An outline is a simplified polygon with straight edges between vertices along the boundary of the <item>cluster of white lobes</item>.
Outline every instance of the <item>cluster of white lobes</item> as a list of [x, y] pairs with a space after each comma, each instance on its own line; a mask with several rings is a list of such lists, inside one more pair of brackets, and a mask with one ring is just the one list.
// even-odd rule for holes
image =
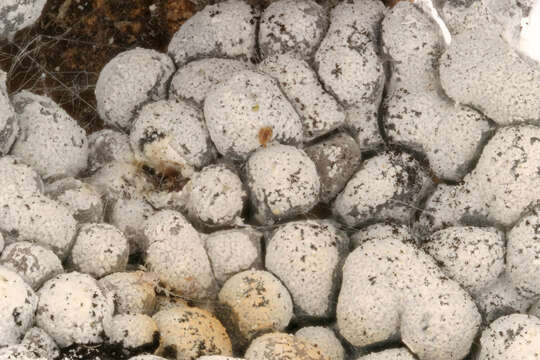
[[[2, 73], [0, 99], [0, 360], [53, 359], [72, 344], [119, 344], [137, 360], [179, 359], [309, 360], [384, 359], [456, 360], [475, 357], [482, 360], [537, 359], [540, 353], [540, 195], [535, 191], [540, 185], [540, 67], [536, 61], [540, 44], [534, 37], [539, 10], [525, 0], [442, 1], [435, 10], [431, 3], [402, 1], [389, 10], [378, 0], [342, 1], [327, 9], [311, 0], [279, 0], [260, 10], [240, 0], [229, 0], [202, 8], [176, 32], [166, 54], [139, 48], [120, 53], [103, 68], [96, 86], [97, 109], [107, 128], [89, 135], [51, 99], [25, 91], [8, 96]], [[8, 38], [37, 18], [44, 1], [0, 3], [0, 35]], [[142, 254], [143, 268], [134, 268], [127, 260], [132, 253]], [[333, 212], [327, 216], [313, 209], [320, 204]]]

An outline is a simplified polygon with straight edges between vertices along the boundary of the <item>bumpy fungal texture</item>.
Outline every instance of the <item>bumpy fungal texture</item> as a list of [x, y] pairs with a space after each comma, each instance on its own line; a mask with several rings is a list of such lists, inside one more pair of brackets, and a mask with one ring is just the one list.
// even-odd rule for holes
[[40, 356], [38, 352], [28, 349], [26, 346], [19, 344], [15, 345], [10, 345], [0, 348], [0, 360], [47, 360], [48, 358]]
[[236, 173], [223, 165], [211, 165], [194, 174], [189, 183], [182, 189], [187, 198], [187, 202], [186, 206], [189, 218], [195, 222], [210, 226], [222, 226], [231, 225], [237, 222], [241, 221], [241, 216], [247, 196], [243, 183]]
[[502, 232], [494, 228], [464, 227], [457, 226], [444, 229], [433, 233], [422, 248], [435, 259], [443, 271], [451, 278], [456, 281], [473, 294], [477, 294], [486, 288], [494, 284], [504, 270], [505, 264], [505, 238]]
[[53, 338], [42, 329], [38, 327], [31, 327], [26, 333], [21, 343], [21, 344], [31, 351], [35, 352], [40, 356], [47, 359], [55, 359], [60, 355], [60, 351]]
[[377, 40], [380, 36], [380, 25], [387, 11], [387, 9], [381, 1], [375, 0], [349, 0], [345, 1], [340, 1], [331, 11], [331, 23], [339, 22], [348, 19], [355, 19], [360, 24], [361, 24], [369, 31], [371, 38]]
[[113, 225], [119, 229], [129, 241], [129, 247], [130, 253], [146, 250], [146, 240], [144, 236], [144, 224], [147, 219], [155, 213], [154, 208], [144, 199], [135, 197], [128, 199], [117, 199], [109, 208], [108, 219], [109, 223]]
[[372, 33], [373, 29], [361, 22], [362, 17], [376, 14], [370, 12], [362, 16], [355, 17], [340, 7], [348, 7], [345, 2], [335, 7], [331, 14], [331, 24], [327, 33], [314, 57], [314, 65], [322, 82], [327, 90], [337, 98], [347, 111], [347, 124], [352, 129], [361, 148], [370, 148], [382, 143], [377, 122], [379, 104], [382, 98], [385, 78], [383, 65], [377, 53], [377, 46]]
[[36, 171], [13, 156], [5, 156], [0, 159], [0, 228], [6, 245], [19, 241], [25, 241], [36, 242], [49, 248], [63, 260], [66, 256], [71, 247], [76, 231], [76, 222], [69, 210], [56, 202], [42, 195], [43, 189], [43, 183]]
[[220, 286], [232, 276], [245, 270], [262, 268], [262, 257], [261, 242], [262, 234], [253, 228], [245, 227], [247, 228], [233, 229], [213, 232], [206, 237], [204, 245], [211, 263], [214, 275]]
[[9, 155], [0, 157], [0, 189], [3, 199], [14, 194], [24, 197], [29, 197], [43, 193], [44, 186], [41, 178], [37, 172], [31, 167], [16, 157]]
[[98, 191], [92, 186], [82, 181], [72, 177], [68, 177], [56, 181], [47, 185], [45, 191], [46, 195], [62, 204], [72, 211], [74, 217], [77, 221], [82, 223], [99, 222], [103, 221], [104, 211], [104, 204]]
[[147, 195], [152, 193], [155, 189], [154, 184], [146, 177], [141, 169], [134, 162], [117, 161], [107, 162], [85, 181], [94, 187], [101, 194], [106, 207], [106, 221], [115, 226], [124, 233], [130, 243], [130, 251], [144, 251], [146, 248], [146, 242], [143, 232], [144, 221], [155, 212], [153, 208], [147, 201]]
[[38, 298], [32, 289], [18, 274], [6, 267], [0, 265], [0, 320], [0, 347], [7, 345], [13, 345], [18, 344], [23, 337], [26, 331], [33, 324], [34, 318], [34, 314], [37, 308]]
[[539, 123], [540, 119], [540, 99], [537, 95], [540, 91], [540, 70], [537, 64], [532, 64], [525, 60], [502, 39], [496, 32], [487, 30], [481, 31], [465, 32], [453, 37], [450, 47], [440, 58], [440, 73], [442, 86], [447, 94], [458, 103], [468, 104], [476, 108], [500, 125], [506, 125], [527, 122]]
[[475, 26], [475, 22], [470, 20], [478, 18], [484, 8], [479, 9], [478, 5], [486, 2], [479, 0], [468, 0], [466, 1], [445, 1], [440, 8], [440, 12], [443, 19], [451, 34], [452, 35], [456, 35], [461, 32], [466, 31], [472, 31], [471, 27]]
[[125, 270], [128, 261], [129, 251], [129, 246], [128, 241], [122, 233], [117, 228], [112, 225], [104, 223], [97, 223], [93, 224], [83, 224], [80, 228], [72, 249], [70, 258], [70, 262], [76, 270], [92, 275], [96, 278], [100, 278], [111, 273]]
[[[515, 313], [540, 314], [540, 192], [540, 67], [512, 48], [520, 19], [534, 0], [392, 0], [396, 6], [387, 9], [380, 0], [191, 0], [199, 6], [211, 4], [185, 22], [169, 45], [168, 54], [139, 48], [119, 54], [103, 69], [96, 87], [99, 114], [109, 128], [87, 137], [48, 99], [24, 92], [16, 95], [12, 105], [5, 85], [6, 75], [0, 71], [0, 360], [43, 360], [61, 355], [55, 344], [93, 351], [157, 349], [156, 355], [140, 355], [129, 360], [325, 360], [526, 360], [540, 358], [540, 319]], [[0, 39], [7, 35], [3, 26], [16, 26], [9, 16], [43, 0], [0, 0]], [[454, 35], [453, 42], [439, 60], [446, 44], [428, 6], [441, 7]], [[126, 268], [129, 252], [138, 252], [132, 258], [144, 271]], [[29, 11], [14, 19], [21, 22], [36, 14]], [[84, 240], [89, 228], [104, 230]], [[85, 271], [63, 274], [62, 261], [71, 270]], [[46, 127], [27, 125], [45, 119]]]
[[421, 359], [463, 359], [468, 353], [480, 324], [481, 317], [471, 297], [455, 282], [445, 277], [432, 258], [416, 247], [397, 238], [370, 240], [363, 243], [349, 255], [343, 268], [343, 282], [337, 304], [337, 320], [340, 333], [354, 346], [365, 346], [388, 340], [400, 335], [402, 342]]
[[214, 5], [207, 6], [186, 21], [174, 35], [168, 47], [168, 52], [178, 67], [182, 66], [191, 61], [206, 57], [238, 58], [246, 61], [255, 60], [256, 52], [256, 31], [259, 13], [255, 8], [240, 0], [227, 0]]
[[212, 296], [215, 291], [215, 282], [210, 263], [199, 234], [192, 226], [180, 213], [170, 210], [165, 210], [156, 213], [148, 219], [145, 225], [144, 232], [149, 244], [146, 253], [146, 264], [149, 271], [154, 272], [165, 287], [179, 295], [194, 299], [204, 299]]
[[457, 181], [467, 174], [472, 163], [481, 149], [484, 141], [493, 131], [486, 118], [476, 111], [466, 106], [455, 105], [442, 98], [435, 91], [413, 92], [402, 88], [392, 92], [391, 96], [385, 102], [384, 126], [389, 142], [400, 144], [426, 154], [433, 172], [439, 178]]
[[106, 164], [116, 161], [121, 161], [131, 163], [135, 160], [130, 145], [128, 135], [112, 129], [103, 129], [90, 134], [88, 138], [89, 153], [88, 160], [88, 169], [90, 173], [93, 173]]
[[503, 359], [508, 360], [529, 359], [533, 359], [537, 358], [540, 351], [540, 320], [536, 316], [517, 314], [513, 314], [498, 319], [491, 323], [488, 328], [483, 331], [480, 340], [480, 351], [478, 355], [478, 360], [494, 360]]
[[[385, 17], [382, 23], [383, 50], [391, 59], [391, 77], [387, 91], [389, 95], [384, 104], [384, 130], [389, 142], [406, 146], [425, 154], [435, 175], [440, 178], [458, 182], [465, 175], [491, 130], [486, 117], [471, 108], [454, 104], [441, 94], [438, 70], [440, 54], [444, 51], [444, 41], [439, 27], [430, 14], [425, 13], [420, 4], [403, 1], [396, 4]], [[414, 24], [414, 26], [403, 26], [403, 24]]]
[[361, 165], [362, 157], [360, 149], [355, 140], [349, 135], [343, 132], [340, 132], [322, 141], [305, 148], [305, 151], [315, 164], [318, 172], [321, 185], [320, 201], [324, 203], [329, 203], [343, 189], [350, 178]]
[[206, 58], [193, 61], [179, 68], [174, 75], [171, 81], [169, 93], [169, 98], [174, 99], [192, 101], [197, 105], [202, 107], [206, 96], [214, 86], [227, 79], [235, 73], [241, 71], [251, 69], [250, 63], [232, 59], [210, 58]]
[[144, 233], [149, 246], [157, 242], [163, 242], [169, 240], [171, 237], [180, 235], [199, 245], [203, 245], [204, 243], [196, 229], [189, 223], [181, 213], [171, 210], [162, 210], [153, 215], [146, 221]]
[[325, 327], [317, 326], [310, 326], [308, 327], [303, 327], [295, 333], [295, 337], [302, 339], [318, 347], [325, 356], [330, 360], [345, 360], [345, 351], [343, 346], [333, 330]]
[[52, 179], [60, 177], [78, 175], [82, 170], [86, 169], [88, 156], [88, 145], [85, 132], [70, 115], [57, 104], [47, 97], [34, 94], [24, 90], [14, 95], [12, 99], [19, 123], [20, 133], [11, 150], [11, 154], [20, 158], [35, 169], [44, 179]]
[[85, 344], [93, 344], [102, 342], [104, 327], [111, 320], [114, 310], [113, 298], [104, 292], [98, 285], [97, 281], [87, 274], [74, 272], [59, 275], [45, 283], [38, 293], [40, 299], [36, 314], [36, 324], [52, 336], [57, 344], [61, 347], [66, 347], [74, 343]]
[[484, 318], [484, 322], [488, 324], [502, 316], [518, 313], [526, 313], [530, 306], [534, 303], [534, 299], [528, 298], [518, 293], [508, 276], [507, 272], [503, 272], [496, 282], [479, 293], [475, 295], [475, 301]]
[[282, 143], [300, 144], [303, 139], [302, 124], [298, 114], [282, 92], [277, 81], [271, 77], [262, 73], [248, 70], [237, 73], [215, 86], [205, 99], [204, 114], [210, 135], [218, 151], [225, 156], [239, 160], [245, 160], [249, 153], [264, 145], [259, 142], [258, 135], [262, 128], [269, 127], [272, 131], [272, 140]]
[[119, 344], [128, 349], [130, 348], [134, 349], [146, 346], [158, 345], [159, 334], [156, 322], [149, 315], [138, 314], [128, 315], [125, 314], [121, 315], [117, 315], [112, 318], [110, 325], [105, 327], [105, 332], [108, 338], [108, 342], [114, 344]]
[[194, 360], [203, 355], [232, 355], [232, 349], [230, 340], [225, 329], [217, 319], [213, 315], [206, 311], [198, 308], [182, 307], [178, 307], [160, 311], [152, 317], [158, 325], [161, 337], [160, 346], [156, 352], [157, 354], [162, 355], [179, 360]]
[[257, 220], [262, 223], [271, 223], [277, 220], [288, 218], [307, 212], [319, 201], [320, 183], [315, 165], [305, 152], [292, 146], [275, 144], [261, 149], [250, 156], [246, 164], [247, 184], [250, 194], [250, 200], [256, 211]]
[[3, 205], [0, 209], [0, 228], [6, 237], [6, 243], [9, 244], [18, 241], [26, 241], [35, 242], [51, 249], [61, 260], [65, 259], [69, 252], [73, 243], [76, 233], [76, 227], [77, 223], [70, 210], [45, 196], [40, 194], [32, 196], [26, 197], [19, 196], [15, 193], [10, 196], [5, 196], [1, 194]]
[[460, 220], [465, 213], [465, 208], [466, 204], [462, 203], [461, 197], [464, 190], [463, 186], [455, 186], [442, 183], [437, 185], [436, 189], [429, 195], [425, 202], [423, 211], [421, 212], [417, 221], [413, 224], [415, 233], [421, 236], [428, 236], [433, 232], [449, 226], [460, 225], [469, 225], [463, 224]]
[[537, 205], [531, 212], [522, 217], [514, 227], [507, 233], [507, 243], [506, 266], [508, 276], [514, 286], [521, 295], [530, 298], [540, 295], [540, 246], [539, 242], [540, 220], [540, 216], [538, 212], [540, 209]]
[[[18, 134], [19, 130], [18, 120], [15, 115], [15, 112], [9, 98], [6, 81], [7, 81], [7, 73], [0, 70], [0, 155], [2, 156], [8, 153]], [[0, 6], [0, 15], [2, 10]]]
[[407, 225], [388, 222], [389, 223], [378, 223], [367, 226], [361, 229], [350, 237], [352, 249], [355, 249], [363, 243], [372, 240], [376, 241], [380, 240], [391, 239], [397, 237], [404, 241], [414, 243], [415, 241], [413, 235]]
[[108, 203], [113, 203], [119, 199], [130, 200], [144, 200], [144, 194], [154, 190], [154, 186], [149, 180], [134, 163], [119, 161], [113, 161], [104, 165], [96, 172], [84, 180], [96, 188]]
[[46, 281], [64, 271], [60, 260], [51, 250], [40, 245], [24, 241], [18, 241], [7, 246], [1, 254], [0, 259], [0, 264], [5, 267], [19, 274], [24, 280], [28, 284], [35, 290], [39, 289], [45, 281]]
[[431, 232], [448, 226], [460, 224], [462, 225], [491, 224], [508, 227], [514, 224], [528, 207], [539, 200], [537, 193], [531, 190], [540, 186], [540, 179], [537, 172], [537, 165], [540, 161], [540, 128], [532, 125], [522, 125], [500, 128], [484, 148], [476, 166], [464, 179], [460, 185], [454, 186], [439, 184], [435, 192], [427, 199], [424, 210], [415, 226], [417, 231], [421, 233]]
[[286, 360], [290, 359], [303, 360], [328, 360], [328, 358], [315, 346], [303, 340], [288, 334], [275, 332], [263, 335], [252, 341], [244, 356], [246, 360]]
[[43, 9], [46, 4], [47, 0], [31, 0], [27, 1], [13, 0], [4, 0], [0, 5], [0, 38], [5, 39], [12, 40], [16, 32], [32, 25], [37, 21], [40, 16]]
[[141, 48], [136, 48], [121, 53], [106, 64], [100, 73], [95, 90], [95, 94], [97, 102], [97, 110], [100, 116], [106, 124], [126, 130], [130, 128], [132, 120], [142, 106], [146, 103], [159, 100], [165, 98], [169, 80], [174, 71], [174, 65], [171, 59], [166, 55], [153, 50]]
[[222, 311], [219, 315], [234, 337], [237, 346], [247, 345], [258, 334], [271, 331], [283, 331], [289, 323], [293, 315], [293, 305], [291, 297], [286, 287], [270, 272], [258, 270], [248, 270], [237, 274], [228, 279], [223, 286], [218, 296]]
[[323, 7], [312, 0], [280, 0], [271, 3], [264, 11], [261, 17], [258, 37], [261, 54], [263, 58], [277, 54], [283, 54], [292, 50], [301, 57], [305, 59], [309, 59], [321, 41], [328, 26], [328, 21], [326, 12]]
[[536, 301], [536, 302], [532, 304], [532, 306], [528, 309], [527, 313], [529, 314], [537, 317], [540, 318], [540, 302], [538, 301]]
[[491, 32], [498, 35], [511, 46], [517, 45], [518, 38], [520, 35], [522, 17], [527, 16], [533, 4], [531, 0], [508, 0], [504, 1], [496, 0], [467, 0], [465, 1], [445, 1], [440, 8], [440, 12], [448, 29], [453, 36], [466, 32], [471, 32], [486, 31], [486, 27]]
[[150, 103], [141, 108], [135, 119], [130, 132], [130, 142], [136, 156], [139, 160], [146, 163], [160, 173], [166, 173], [172, 169], [180, 172], [185, 176], [190, 176], [194, 170], [210, 163], [214, 156], [214, 150], [200, 110], [181, 100], [163, 100]]
[[369, 222], [391, 220], [403, 223], [409, 223], [415, 211], [417, 204], [431, 186], [431, 180], [419, 162], [407, 153], [393, 152], [385, 152], [365, 161], [334, 201], [332, 209], [337, 218], [349, 226], [354, 226]]
[[137, 314], [139, 313], [149, 315], [153, 314], [156, 306], [156, 294], [154, 289], [159, 280], [151, 273], [140, 271], [133, 272], [118, 272], [105, 276], [99, 280], [100, 286], [108, 292], [112, 293], [115, 299], [115, 314]]
[[349, 248], [348, 238], [329, 223], [313, 221], [299, 221], [287, 223], [279, 227], [270, 238], [266, 245], [265, 267], [279, 278], [291, 292], [295, 305], [295, 315], [299, 317], [318, 318], [329, 318], [333, 315], [337, 292], [341, 275], [341, 267]]
[[382, 48], [385, 54], [390, 57], [391, 73], [391, 79], [388, 91], [390, 95], [396, 88], [405, 88], [413, 93], [439, 89], [438, 76], [438, 59], [444, 48], [444, 42], [438, 26], [431, 16], [423, 11], [420, 5], [407, 1], [400, 1], [386, 14], [381, 26]]
[[319, 81], [316, 73], [312, 70], [307, 62], [299, 59], [291, 52], [285, 54], [276, 56], [269, 57], [259, 64], [258, 68], [262, 71], [278, 80], [281, 88], [300, 116], [303, 127], [304, 141], [310, 141], [316, 138], [332, 131], [340, 126], [344, 125], [346, 114], [334, 98], [324, 90]]
[[415, 360], [414, 356], [405, 348], [394, 349], [384, 350], [379, 352], [371, 353], [367, 355], [359, 357], [357, 360]]

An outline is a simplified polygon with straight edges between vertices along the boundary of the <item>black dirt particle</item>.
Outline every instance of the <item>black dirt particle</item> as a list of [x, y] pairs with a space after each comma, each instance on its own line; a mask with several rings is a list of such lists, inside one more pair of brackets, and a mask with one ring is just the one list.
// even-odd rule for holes
[[177, 350], [175, 345], [169, 345], [165, 347], [163, 351], [163, 356], [167, 358], [176, 358], [177, 354]]
[[19, 327], [21, 327], [23, 325], [20, 317], [21, 313], [18, 309], [19, 308], [15, 308], [12, 313], [12, 315], [14, 319], [15, 324]]
[[335, 66], [335, 67], [331, 72], [331, 74], [335, 76], [337, 80], [342, 74], [342, 70], [340, 65], [336, 63]]

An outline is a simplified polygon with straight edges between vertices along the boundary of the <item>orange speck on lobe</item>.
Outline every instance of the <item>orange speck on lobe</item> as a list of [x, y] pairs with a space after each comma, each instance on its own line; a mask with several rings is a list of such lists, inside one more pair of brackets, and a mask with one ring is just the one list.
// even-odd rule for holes
[[442, 182], [442, 180], [438, 177], [436, 175], [432, 174], [431, 177], [432, 180], [434, 184], [441, 184]]
[[259, 139], [259, 143], [264, 147], [266, 147], [268, 142], [270, 142], [272, 138], [273, 132], [272, 127], [262, 127], [259, 131], [258, 137]]

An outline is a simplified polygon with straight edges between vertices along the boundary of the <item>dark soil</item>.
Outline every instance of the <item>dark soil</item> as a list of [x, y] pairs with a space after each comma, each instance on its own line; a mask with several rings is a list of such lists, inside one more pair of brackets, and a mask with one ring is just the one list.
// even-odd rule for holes
[[57, 360], [125, 360], [131, 357], [143, 354], [151, 354], [159, 347], [159, 333], [155, 331], [153, 343], [144, 345], [137, 349], [132, 349], [128, 350], [117, 344], [81, 345], [77, 344], [64, 348]]

